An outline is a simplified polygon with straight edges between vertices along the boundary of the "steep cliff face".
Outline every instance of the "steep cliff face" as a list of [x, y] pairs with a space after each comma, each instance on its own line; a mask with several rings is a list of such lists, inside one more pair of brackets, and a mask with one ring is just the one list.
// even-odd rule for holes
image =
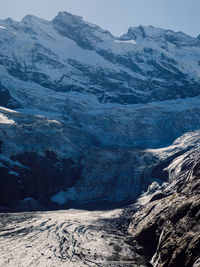
[[167, 167], [167, 171], [169, 172], [170, 182], [161, 189], [154, 192], [147, 193], [138, 201], [141, 205], [140, 209], [135, 213], [133, 218], [129, 227], [129, 231], [134, 237], [139, 245], [141, 246], [140, 253], [146, 256], [151, 262], [153, 266], [198, 266], [200, 254], [200, 228], [199, 224], [200, 216], [200, 176], [199, 153], [199, 149], [194, 149], [177, 158]]
[[1, 192], [0, 205], [25, 205], [24, 200], [34, 199], [34, 207], [57, 205], [64, 207], [72, 202], [81, 204], [94, 201], [122, 202], [126, 203], [135, 200], [154, 180], [161, 184], [168, 181], [168, 174], [162, 169], [178, 156], [193, 148], [197, 148], [199, 143], [200, 115], [199, 101], [200, 89], [200, 68], [199, 63], [200, 47], [199, 38], [193, 38], [183, 33], [142, 26], [130, 28], [126, 34], [119, 38], [114, 37], [111, 33], [66, 12], [60, 12], [53, 21], [48, 21], [29, 15], [17, 22], [10, 19], [0, 20], [0, 105], [0, 156]]

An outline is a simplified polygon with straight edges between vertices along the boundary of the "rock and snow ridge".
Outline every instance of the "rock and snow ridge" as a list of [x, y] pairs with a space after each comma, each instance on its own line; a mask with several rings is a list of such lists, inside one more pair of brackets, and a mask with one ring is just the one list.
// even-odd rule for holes
[[199, 95], [200, 73], [199, 59], [200, 49], [200, 42], [198, 38], [193, 38], [183, 33], [155, 28], [151, 26], [147, 27], [141, 26], [129, 29], [128, 33], [117, 39], [108, 32], [95, 25], [85, 22], [80, 17], [72, 15], [66, 12], [61, 12], [51, 21], [46, 21], [30, 15], [23, 18], [21, 22], [16, 22], [10, 19], [0, 21], [0, 25], [5, 28], [0, 36], [0, 63], [11, 75], [27, 82], [34, 82], [55, 91], [70, 92], [82, 92], [89, 95], [94, 95], [101, 103], [120, 103], [124, 104], [145, 103], [154, 101], [189, 97]]
[[174, 159], [167, 169], [169, 171], [170, 183], [164, 185], [156, 190], [152, 190], [153, 187], [139, 199], [137, 205], [139, 206], [137, 211], [132, 219], [129, 227], [129, 231], [133, 236], [140, 248], [140, 253], [148, 259], [154, 267], [169, 266], [183, 266], [188, 267], [199, 266], [200, 254], [200, 227], [199, 223], [200, 215], [200, 181], [199, 148], [197, 149], [192, 149]]

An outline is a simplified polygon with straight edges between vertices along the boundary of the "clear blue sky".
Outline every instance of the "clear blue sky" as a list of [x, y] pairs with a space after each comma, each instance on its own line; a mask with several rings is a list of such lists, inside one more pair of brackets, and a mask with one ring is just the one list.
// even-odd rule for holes
[[86, 20], [97, 24], [103, 28], [111, 31], [114, 35], [119, 36], [127, 32], [127, 29], [131, 26], [146, 25], [151, 25], [177, 31], [182, 31], [193, 36], [200, 34], [200, 0], [0, 0], [0, 18], [5, 18], [10, 17], [17, 20], [21, 20], [21, 18], [27, 14], [32, 14], [50, 20], [60, 11], [67, 11], [81, 16]]

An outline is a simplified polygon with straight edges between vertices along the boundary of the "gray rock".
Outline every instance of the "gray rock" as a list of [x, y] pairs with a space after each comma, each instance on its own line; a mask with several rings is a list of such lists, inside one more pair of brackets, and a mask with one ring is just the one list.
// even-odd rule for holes
[[[168, 266], [193, 266], [200, 255], [200, 228], [199, 224], [200, 214], [200, 201], [199, 197], [200, 191], [200, 181], [199, 150], [193, 150], [183, 158], [180, 162], [183, 170], [179, 169], [180, 166], [174, 165], [179, 171], [173, 179], [173, 180], [163, 191], [163, 193], [154, 193], [149, 202], [141, 207], [134, 215], [128, 230], [134, 237], [142, 248], [142, 254], [146, 255], [147, 259], [151, 259], [151, 263], [155, 266], [161, 267]], [[187, 168], [183, 167], [189, 161], [191, 165]], [[157, 198], [158, 194], [161, 198]], [[170, 190], [171, 194], [168, 195]]]

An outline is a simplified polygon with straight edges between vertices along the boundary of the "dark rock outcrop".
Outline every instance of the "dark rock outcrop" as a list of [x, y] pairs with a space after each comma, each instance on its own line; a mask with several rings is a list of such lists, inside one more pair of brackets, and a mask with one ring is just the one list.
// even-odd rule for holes
[[[18, 166], [14, 166], [11, 170], [8, 166], [0, 167], [0, 206], [13, 207], [16, 211], [21, 207], [27, 209], [37, 209], [42, 206], [46, 208], [52, 205], [50, 198], [54, 194], [58, 193], [61, 188], [66, 189], [72, 186], [80, 179], [81, 171], [81, 167], [71, 159], [58, 159], [55, 153], [46, 150], [46, 155], [42, 156], [35, 153], [24, 153], [12, 157], [13, 162], [19, 162]], [[38, 203], [38, 205], [32, 205], [33, 200], [24, 202], [30, 205], [26, 205], [22, 201], [27, 199], [32, 199]]]
[[199, 266], [194, 264], [200, 256], [200, 227], [199, 223], [200, 219], [200, 166], [199, 162], [196, 162], [199, 152], [195, 151], [191, 151], [182, 161], [180, 171], [172, 180], [170, 184], [161, 192], [155, 192], [148, 202], [148, 203], [144, 205], [135, 213], [133, 218], [129, 227], [129, 231], [134, 237], [140, 247], [140, 253], [146, 256], [149, 261], [155, 266], [160, 267], [182, 267]]

